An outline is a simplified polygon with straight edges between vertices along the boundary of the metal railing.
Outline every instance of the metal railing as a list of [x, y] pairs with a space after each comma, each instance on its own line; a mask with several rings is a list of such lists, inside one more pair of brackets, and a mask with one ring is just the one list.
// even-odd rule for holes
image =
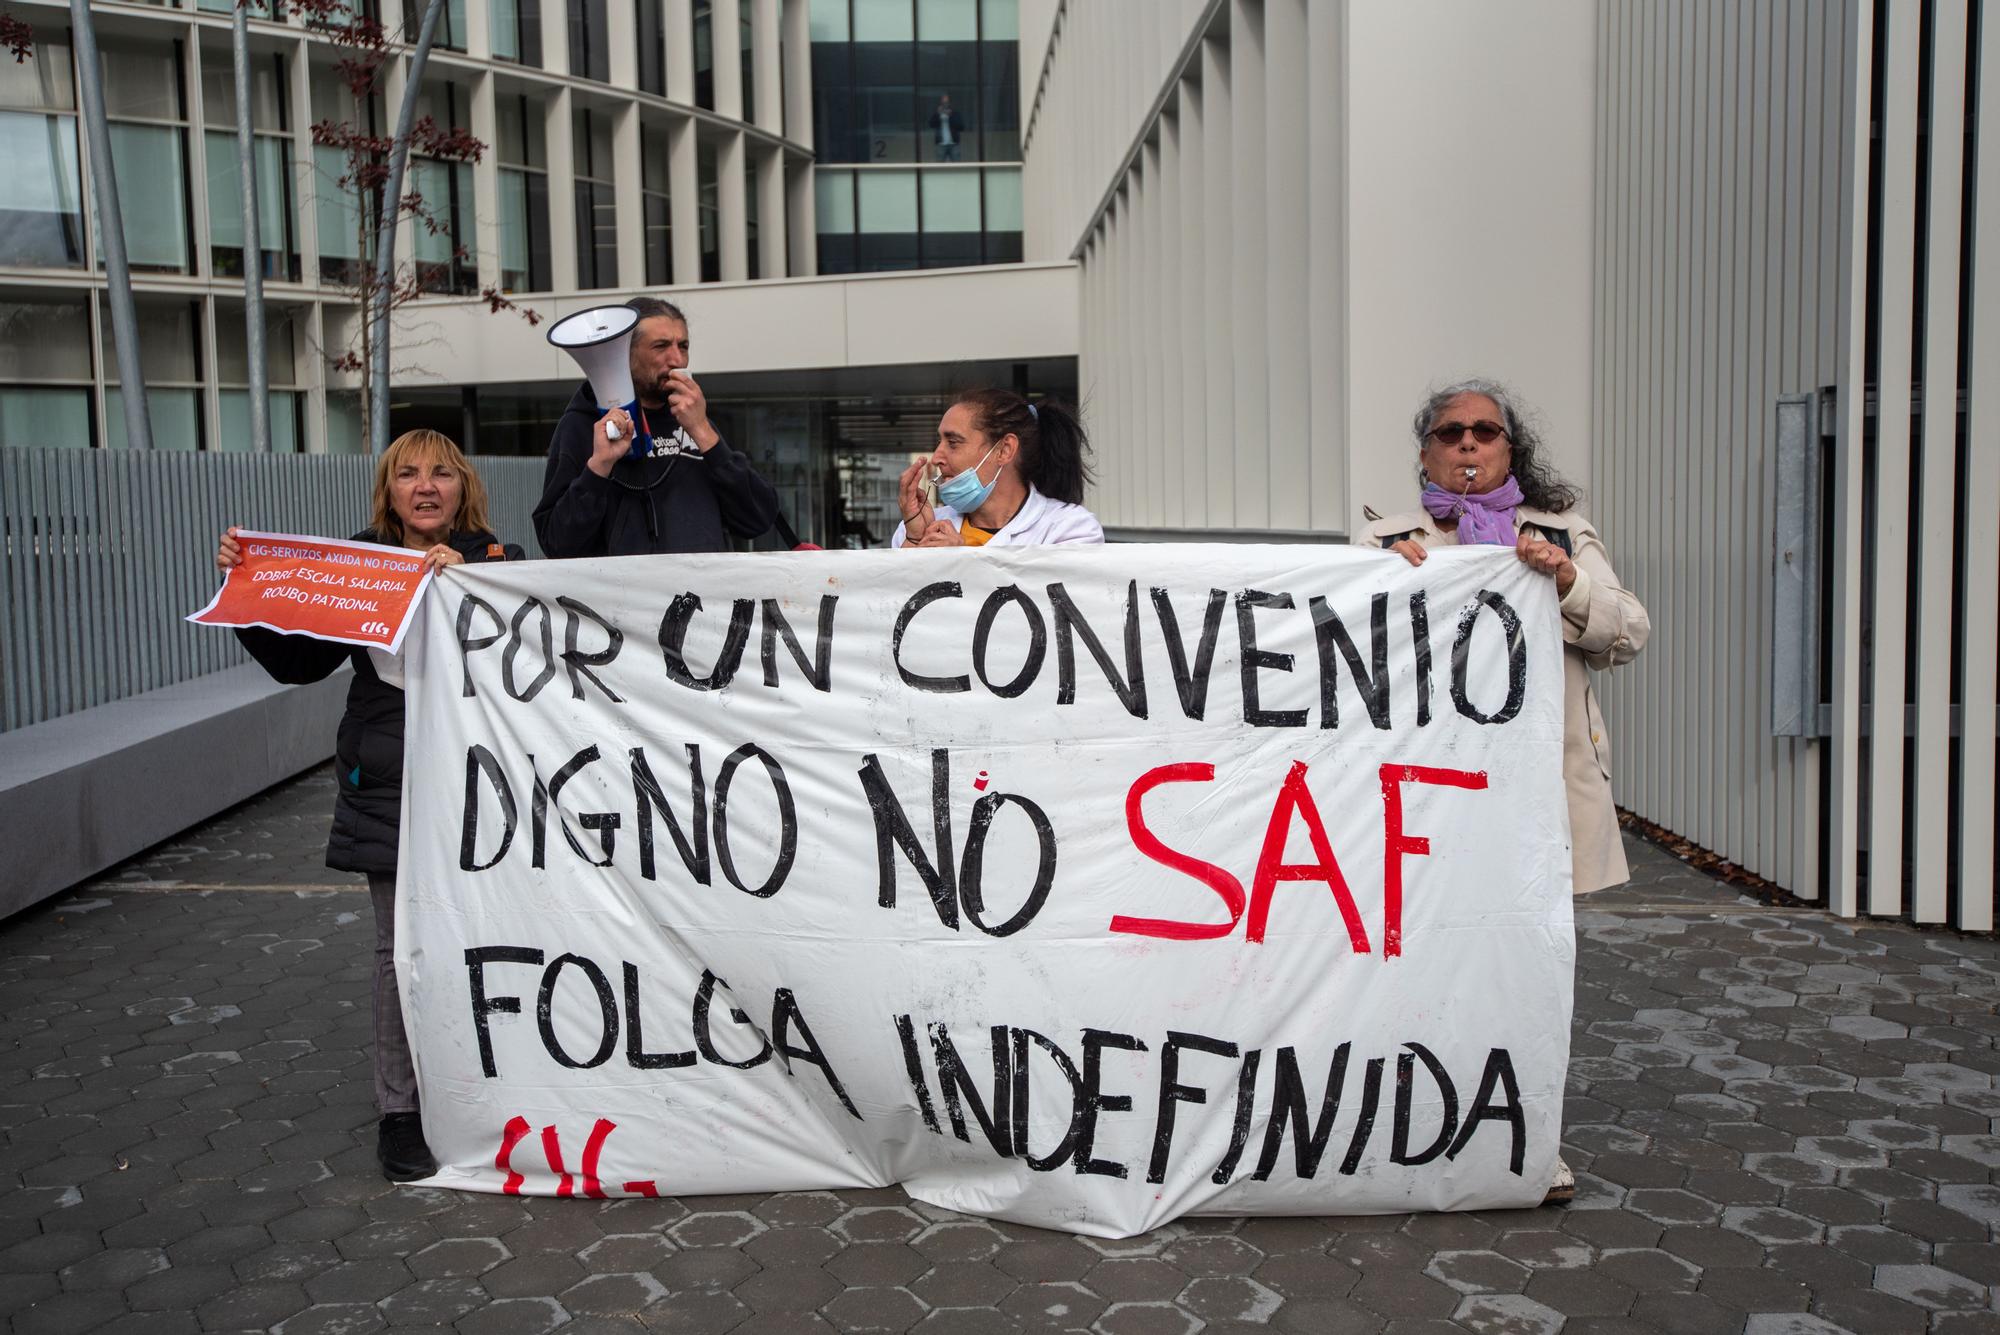
[[[249, 662], [232, 635], [182, 620], [207, 602], [217, 583], [211, 560], [217, 535], [229, 525], [344, 538], [366, 524], [374, 459], [353, 456], [189, 454], [60, 449], [0, 449], [0, 732], [10, 731]], [[474, 461], [487, 486], [498, 535], [539, 556], [530, 521], [545, 466], [538, 458], [482, 458]]]

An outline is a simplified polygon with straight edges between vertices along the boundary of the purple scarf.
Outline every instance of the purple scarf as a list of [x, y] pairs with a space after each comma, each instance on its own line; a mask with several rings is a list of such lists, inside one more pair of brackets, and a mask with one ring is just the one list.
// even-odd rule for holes
[[1457, 516], [1457, 539], [1461, 545], [1479, 544], [1513, 546], [1516, 542], [1515, 511], [1524, 498], [1516, 479], [1510, 474], [1500, 486], [1484, 494], [1458, 494], [1428, 482], [1420, 495], [1425, 511], [1440, 520]]

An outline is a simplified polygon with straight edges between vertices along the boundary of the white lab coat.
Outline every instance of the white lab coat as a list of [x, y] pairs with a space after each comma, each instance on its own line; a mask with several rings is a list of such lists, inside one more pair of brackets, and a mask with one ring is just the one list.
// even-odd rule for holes
[[[988, 541], [987, 546], [1012, 546], [1086, 544], [1104, 544], [1104, 530], [1097, 518], [1084, 506], [1052, 500], [1031, 486], [1028, 497], [1014, 517]], [[955, 524], [963, 518], [949, 506], [941, 504], [934, 508], [937, 520]], [[904, 546], [905, 530], [899, 522], [891, 539], [891, 547]]]

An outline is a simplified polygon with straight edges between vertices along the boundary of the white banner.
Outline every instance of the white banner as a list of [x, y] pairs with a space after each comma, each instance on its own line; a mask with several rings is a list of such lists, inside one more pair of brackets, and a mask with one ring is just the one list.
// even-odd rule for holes
[[1440, 550], [1419, 570], [1390, 555], [1344, 548], [1212, 545], [671, 557], [472, 565], [444, 571], [412, 637], [397, 957], [439, 1183], [480, 1190], [584, 1195], [729, 1193], [901, 1183], [916, 1198], [957, 1210], [1097, 1235], [1130, 1236], [1189, 1212], [1303, 1214], [1507, 1207], [1539, 1203], [1555, 1167], [1567, 1060], [1574, 956], [1562, 742], [1563, 649], [1553, 586], [1501, 549]]

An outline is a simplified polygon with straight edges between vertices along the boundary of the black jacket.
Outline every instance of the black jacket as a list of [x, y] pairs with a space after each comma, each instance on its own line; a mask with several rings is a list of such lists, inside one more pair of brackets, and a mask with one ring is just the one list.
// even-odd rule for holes
[[[543, 493], [532, 517], [544, 555], [554, 558], [727, 551], [727, 533], [753, 539], [771, 530], [779, 511], [776, 492], [727, 441], [719, 441], [710, 451], [636, 460], [620, 459], [609, 478], [600, 478], [586, 466], [591, 453], [593, 428], [600, 414], [587, 384], [574, 395], [552, 437]], [[673, 425], [663, 410], [654, 426], [664, 432]]]
[[[301, 685], [325, 679], [345, 661], [355, 668], [345, 711], [338, 727], [336, 749], [338, 791], [326, 862], [329, 867], [345, 871], [389, 874], [396, 870], [399, 845], [400, 799], [403, 766], [404, 690], [380, 681], [364, 648], [256, 627], [236, 629], [240, 642], [275, 681]], [[454, 534], [449, 542], [469, 562], [523, 558], [522, 548], [513, 544], [494, 554], [499, 545], [489, 533]], [[377, 542], [371, 529], [353, 537], [353, 541]]]

